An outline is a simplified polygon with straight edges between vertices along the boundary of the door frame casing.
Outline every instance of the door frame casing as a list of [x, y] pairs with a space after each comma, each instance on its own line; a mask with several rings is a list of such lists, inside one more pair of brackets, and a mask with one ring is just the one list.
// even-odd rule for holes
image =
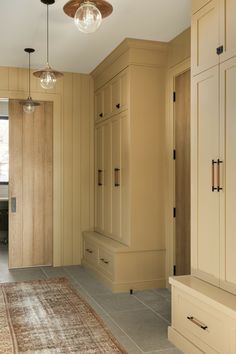
[[[57, 94], [45, 93], [47, 94], [35, 92], [33, 98], [38, 101], [52, 102], [53, 104], [53, 169], [53, 237], [53, 266], [57, 266], [61, 264], [61, 259], [62, 227], [61, 222], [62, 224], [62, 200], [63, 192], [61, 188], [62, 184], [61, 182], [62, 170], [63, 167], [62, 162], [62, 152], [61, 143], [62, 126], [61, 103], [61, 97]], [[3, 98], [16, 100], [21, 99], [25, 99], [25, 96], [23, 92], [17, 92], [4, 90], [0, 90], [0, 97]]]
[[167, 75], [166, 100], [166, 110], [167, 114], [166, 123], [166, 151], [167, 161], [165, 173], [166, 175], [165, 184], [166, 197], [165, 210], [165, 224], [166, 246], [166, 287], [170, 287], [168, 280], [170, 276], [173, 276], [174, 258], [174, 248], [175, 226], [175, 221], [173, 215], [173, 209], [175, 206], [175, 164], [173, 158], [173, 151], [175, 147], [174, 117], [174, 108], [173, 93], [175, 90], [175, 79], [180, 75], [191, 69], [191, 59], [189, 58], [173, 67], [168, 70]]

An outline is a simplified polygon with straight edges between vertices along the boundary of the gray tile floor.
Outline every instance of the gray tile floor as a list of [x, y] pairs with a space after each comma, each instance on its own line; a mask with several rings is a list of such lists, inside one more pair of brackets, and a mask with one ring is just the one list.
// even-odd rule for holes
[[61, 276], [68, 278], [81, 295], [94, 309], [104, 321], [114, 335], [130, 354], [138, 354], [143, 353], [156, 354], [182, 354], [167, 340], [167, 329], [170, 322], [170, 292], [166, 289], [157, 289], [142, 291], [135, 291], [133, 295], [126, 293], [114, 294], [96, 279], [91, 272], [80, 266], [54, 268], [50, 267], [43, 267], [26, 269], [14, 270], [9, 271], [7, 264], [7, 250], [5, 246], [0, 245], [0, 282], [5, 282], [29, 280], [43, 279]]

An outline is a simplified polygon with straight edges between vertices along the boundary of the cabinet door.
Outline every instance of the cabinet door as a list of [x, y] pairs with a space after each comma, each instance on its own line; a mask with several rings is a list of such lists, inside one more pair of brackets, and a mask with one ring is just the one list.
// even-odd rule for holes
[[130, 242], [130, 187], [129, 183], [130, 179], [130, 141], [129, 120], [128, 113], [124, 112], [121, 119], [121, 169], [120, 173], [121, 193], [121, 236], [122, 242], [128, 245]]
[[119, 118], [116, 119], [111, 122], [112, 136], [112, 236], [120, 241], [121, 237], [121, 172], [121, 122]]
[[219, 63], [219, 56], [216, 51], [220, 45], [219, 24], [219, 9], [220, 7], [219, 0], [213, 0], [205, 6], [192, 17], [192, 23], [191, 34], [192, 38], [191, 42], [192, 48], [192, 71], [193, 75], [195, 75], [214, 66]]
[[117, 77], [113, 79], [111, 83], [112, 97], [112, 113], [115, 114], [119, 113], [127, 109], [128, 107], [128, 91], [129, 93], [128, 86], [128, 72], [129, 71], [125, 70], [124, 71], [120, 73]]
[[111, 114], [112, 110], [111, 93], [111, 85], [109, 84], [105, 86], [103, 90], [104, 98], [104, 118], [108, 118]]
[[111, 154], [112, 156], [111, 147], [111, 122], [107, 122], [104, 126], [104, 144], [103, 149], [104, 149], [103, 153], [104, 157], [104, 233], [110, 235], [112, 231], [111, 228], [111, 213], [112, 207], [111, 203], [112, 187], [112, 163]]
[[191, 246], [192, 252], [192, 273], [201, 278], [216, 285], [219, 285], [219, 232], [220, 224], [219, 220], [220, 204], [220, 193], [216, 190], [212, 191], [212, 186], [217, 187], [217, 164], [212, 165], [212, 160], [216, 161], [219, 157], [219, 107], [218, 103], [219, 99], [219, 70], [217, 66], [193, 78], [192, 85], [192, 105], [191, 128], [191, 197], [192, 201], [191, 210], [191, 230], [192, 242]]
[[228, 59], [234, 57], [232, 56], [236, 56], [236, 23], [235, 19], [236, 11], [236, 1], [234, 0], [221, 0], [220, 3], [220, 44], [223, 45], [223, 52], [220, 56], [220, 61], [223, 62]]
[[96, 199], [95, 226], [98, 232], [99, 231], [103, 231], [104, 229], [104, 160], [103, 156], [104, 136], [104, 130], [103, 126], [100, 126], [96, 128], [95, 136], [96, 140], [95, 162], [96, 160], [95, 167], [95, 181]]
[[104, 117], [104, 92], [101, 88], [95, 95], [95, 120], [98, 120]]
[[118, 76], [112, 81], [111, 85], [112, 91], [112, 113], [115, 114], [120, 112], [121, 108], [121, 85], [120, 76]]
[[223, 190], [221, 192], [221, 286], [227, 290], [236, 293], [236, 218], [235, 214], [236, 206], [236, 101], [235, 97], [236, 87], [236, 58], [234, 58], [221, 65], [221, 116], [221, 155], [220, 157], [223, 162], [221, 166], [223, 173], [221, 177]]

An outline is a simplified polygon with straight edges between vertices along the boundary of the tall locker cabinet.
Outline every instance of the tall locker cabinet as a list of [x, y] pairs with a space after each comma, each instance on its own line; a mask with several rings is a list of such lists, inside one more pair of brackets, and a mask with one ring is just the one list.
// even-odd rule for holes
[[169, 339], [185, 353], [211, 353], [236, 354], [236, 219], [235, 215], [236, 195], [236, 68], [236, 1], [232, 0], [193, 0], [192, 35], [192, 103], [191, 126], [191, 237], [192, 271], [191, 276], [173, 277], [169, 280], [172, 286], [172, 324], [169, 328]]
[[84, 247], [83, 264], [94, 272], [114, 291], [125, 291], [133, 289], [165, 287], [165, 239], [163, 205], [164, 196], [163, 183], [164, 139], [163, 131], [165, 124], [165, 88], [167, 49], [167, 43], [126, 39], [93, 72], [95, 91], [95, 134], [96, 138], [95, 149], [95, 184], [96, 196], [95, 211], [96, 219], [94, 231], [84, 232], [83, 237]]

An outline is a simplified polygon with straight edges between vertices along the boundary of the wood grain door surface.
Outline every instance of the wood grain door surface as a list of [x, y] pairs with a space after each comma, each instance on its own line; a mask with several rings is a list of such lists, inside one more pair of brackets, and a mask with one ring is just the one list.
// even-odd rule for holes
[[190, 274], [190, 70], [176, 77], [175, 88], [176, 92], [175, 115], [175, 144], [177, 157], [175, 165], [175, 184], [176, 216], [176, 235], [175, 239], [176, 251], [176, 275], [183, 275]]
[[[53, 207], [52, 203], [53, 191], [53, 166], [52, 162], [53, 158], [53, 104], [49, 102], [41, 102], [40, 106], [36, 108], [34, 114], [25, 114], [21, 105], [15, 100], [9, 100], [9, 122], [10, 126], [9, 147], [9, 151], [10, 155], [9, 162], [10, 173], [9, 178], [9, 193], [10, 198], [9, 213], [9, 267], [14, 268], [27, 267], [52, 264], [53, 217]], [[15, 212], [14, 209], [14, 199], [11, 198], [15, 198]]]

